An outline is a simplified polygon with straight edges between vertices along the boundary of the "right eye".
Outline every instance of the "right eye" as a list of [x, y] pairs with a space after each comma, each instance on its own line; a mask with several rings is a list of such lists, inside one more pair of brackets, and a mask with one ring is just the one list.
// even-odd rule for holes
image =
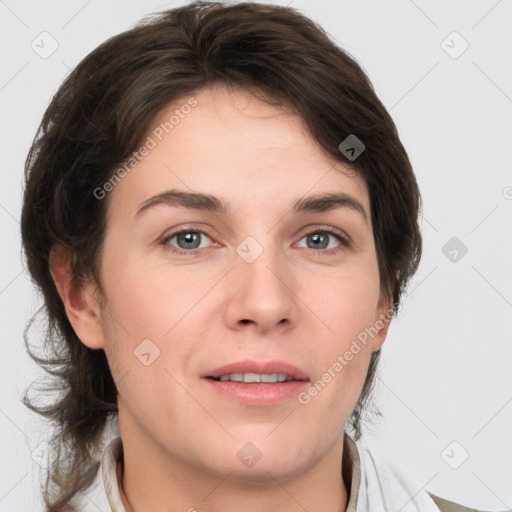
[[197, 253], [201, 249], [208, 247], [200, 243], [204, 237], [211, 240], [209, 236], [204, 232], [190, 229], [181, 229], [172, 233], [164, 238], [161, 243], [168, 249], [177, 254], [188, 254], [192, 255]]

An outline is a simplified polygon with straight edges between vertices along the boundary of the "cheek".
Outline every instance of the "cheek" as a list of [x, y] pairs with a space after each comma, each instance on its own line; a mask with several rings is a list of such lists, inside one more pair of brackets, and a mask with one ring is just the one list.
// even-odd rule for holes
[[169, 375], [165, 370], [179, 378], [189, 363], [198, 341], [204, 338], [200, 334], [202, 324], [197, 318], [210, 318], [204, 308], [207, 301], [200, 300], [213, 285], [207, 278], [200, 279], [197, 272], [181, 268], [172, 272], [166, 267], [145, 266], [142, 258], [132, 264], [127, 257], [123, 262], [104, 261], [103, 279], [107, 297], [106, 307], [102, 319], [105, 347], [112, 374], [120, 392], [132, 396], [139, 394], [150, 394], [151, 389], [169, 386]]
[[376, 314], [380, 293], [378, 275], [373, 267], [369, 266], [362, 269], [349, 269], [341, 275], [324, 276], [318, 280], [312, 280], [304, 290], [304, 296], [306, 296], [306, 289], [312, 290], [307, 294], [307, 302], [312, 312], [321, 320], [330, 340], [325, 346], [334, 350], [341, 350], [353, 339], [366, 329], [373, 325], [376, 320]]
[[154, 338], [162, 341], [181, 320], [191, 311], [208, 289], [208, 282], [198, 279], [198, 275], [191, 270], [182, 268], [172, 271], [163, 265], [157, 266], [146, 266], [143, 258], [129, 260], [128, 258], [122, 262], [104, 262], [104, 274], [105, 288], [107, 292], [109, 313], [126, 331], [139, 338]]
[[[378, 279], [369, 267], [366, 273], [349, 273], [343, 277], [333, 277], [320, 287], [318, 281], [315, 293], [310, 293], [306, 300], [312, 311], [321, 321], [323, 336], [319, 334], [315, 337], [315, 331], [310, 331], [314, 339], [309, 346], [308, 360], [315, 361], [316, 373], [313, 380], [313, 385], [310, 389], [309, 398], [317, 400], [317, 405], [323, 404], [341, 411], [345, 409], [349, 410], [356, 403], [364, 383], [371, 355], [371, 336], [375, 333], [376, 311], [379, 295]], [[324, 397], [319, 399], [314, 398], [321, 395]], [[305, 396], [304, 401], [309, 399]]]

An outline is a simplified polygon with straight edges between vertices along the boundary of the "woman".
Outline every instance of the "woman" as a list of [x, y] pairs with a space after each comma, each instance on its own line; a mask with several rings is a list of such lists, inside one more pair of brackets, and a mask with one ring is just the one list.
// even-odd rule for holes
[[[57, 454], [50, 463], [44, 495], [47, 510], [113, 511], [208, 510], [409, 511], [468, 510], [424, 492], [391, 463], [372, 455], [361, 438], [362, 414], [368, 406], [380, 351], [406, 285], [417, 268], [421, 253], [421, 237], [417, 222], [421, 199], [411, 165], [391, 119], [359, 65], [332, 42], [318, 26], [293, 9], [257, 4], [196, 3], [161, 13], [99, 46], [76, 67], [53, 98], [27, 160], [22, 235], [30, 272], [43, 293], [49, 321], [48, 344], [56, 353], [46, 365], [63, 392], [56, 403], [44, 409], [25, 403], [58, 425], [51, 445]], [[106, 439], [111, 419], [117, 436]]]

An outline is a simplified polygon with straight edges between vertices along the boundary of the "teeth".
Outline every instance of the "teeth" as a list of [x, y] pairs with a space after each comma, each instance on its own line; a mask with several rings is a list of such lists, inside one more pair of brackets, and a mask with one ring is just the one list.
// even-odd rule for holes
[[294, 379], [286, 374], [266, 374], [244, 373], [233, 373], [229, 374], [220, 376], [219, 381], [229, 381], [251, 383], [272, 383], [290, 381]]

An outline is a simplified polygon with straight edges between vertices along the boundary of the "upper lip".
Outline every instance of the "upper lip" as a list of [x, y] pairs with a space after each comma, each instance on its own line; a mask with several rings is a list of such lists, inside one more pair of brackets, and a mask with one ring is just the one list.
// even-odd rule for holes
[[296, 380], [309, 380], [309, 379], [306, 373], [293, 365], [279, 360], [261, 361], [249, 360], [245, 360], [228, 364], [210, 371], [204, 372], [200, 377], [207, 377], [218, 378], [223, 375], [227, 375], [235, 373], [275, 374], [285, 374]]

